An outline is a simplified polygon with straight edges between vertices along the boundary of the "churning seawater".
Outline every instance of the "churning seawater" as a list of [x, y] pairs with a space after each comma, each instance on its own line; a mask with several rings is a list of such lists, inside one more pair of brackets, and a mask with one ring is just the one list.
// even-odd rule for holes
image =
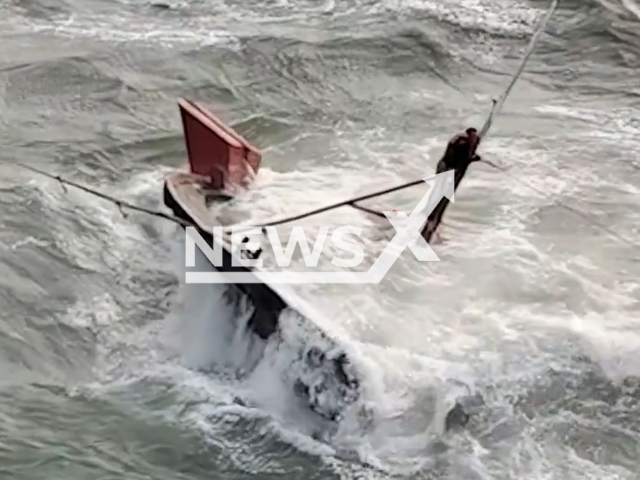
[[[564, 0], [480, 153], [508, 171], [473, 164], [444, 222], [444, 242], [434, 246], [442, 262], [421, 264], [406, 250], [381, 285], [307, 286], [297, 292], [320, 312], [315, 320], [347, 347], [364, 378], [361, 402], [371, 414], [367, 423], [348, 418], [332, 436], [318, 436], [312, 415], [300, 409], [278, 381], [288, 367], [287, 352], [270, 351], [249, 377], [240, 368], [251, 349], [250, 339], [238, 338], [213, 286], [186, 286], [180, 283], [180, 234], [174, 225], [136, 214], [124, 218], [115, 206], [11, 165], [18, 160], [152, 208], [162, 208], [163, 176], [186, 162], [176, 99], [183, 96], [204, 103], [264, 151], [263, 166], [252, 190], [242, 197], [258, 222], [431, 173], [449, 137], [470, 125], [480, 126], [514, 70], [546, 0], [163, 0], [0, 0], [0, 478], [17, 480], [277, 478], [640, 479], [640, 25], [638, 0]], [[393, 235], [387, 226], [357, 211], [341, 210], [303, 223], [314, 228], [329, 221], [363, 226], [372, 255]], [[485, 400], [465, 429], [442, 432], [442, 409], [466, 390]], [[376, 207], [410, 207], [425, 193], [417, 189], [371, 203]]]

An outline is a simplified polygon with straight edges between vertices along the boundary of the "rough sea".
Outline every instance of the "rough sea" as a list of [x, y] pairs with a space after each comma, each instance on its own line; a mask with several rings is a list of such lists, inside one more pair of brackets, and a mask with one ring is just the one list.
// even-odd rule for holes
[[[548, 2], [531, 0], [0, 0], [0, 480], [388, 479], [640, 479], [640, 3], [636, 0], [563, 0], [479, 153], [503, 169], [473, 163], [446, 216], [436, 263], [419, 263], [407, 249], [379, 285], [302, 285], [295, 291], [319, 313], [311, 320], [345, 346], [362, 378], [361, 407], [368, 417], [348, 416], [329, 435], [319, 434], [317, 422], [282, 384], [294, 352], [267, 347], [252, 372], [242, 371], [252, 346], [220, 303], [221, 293], [212, 285], [184, 285], [181, 267], [183, 232], [172, 223], [129, 211], [124, 217], [115, 205], [14, 165], [18, 161], [150, 208], [162, 210], [163, 179], [187, 161], [176, 99], [187, 98], [206, 105], [263, 151], [262, 167], [251, 190], [238, 198], [258, 223], [431, 174], [450, 137], [473, 125], [479, 128], [511, 77]], [[308, 227], [349, 222], [365, 229], [368, 252], [375, 257], [394, 233], [381, 220], [344, 208], [303, 222]], [[483, 398], [466, 428], [443, 431], [443, 413], [460, 394]], [[409, 209], [425, 192], [419, 188], [368, 202], [369, 207]], [[282, 319], [288, 334], [306, 339], [303, 326]]]

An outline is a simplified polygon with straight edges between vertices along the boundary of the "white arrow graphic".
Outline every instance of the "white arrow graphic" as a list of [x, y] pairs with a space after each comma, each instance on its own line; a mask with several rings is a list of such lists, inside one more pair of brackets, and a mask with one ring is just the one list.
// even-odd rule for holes
[[[438, 257], [421, 235], [420, 230], [441, 199], [445, 197], [454, 203], [454, 171], [452, 170], [422, 179], [431, 187], [409, 216], [402, 212], [383, 212], [397, 232], [367, 272], [267, 272], [255, 270], [248, 272], [186, 272], [186, 283], [262, 283], [273, 284], [344, 283], [373, 284], [380, 282], [407, 246], [419, 261], [439, 261]], [[214, 248], [222, 248], [222, 244], [217, 244]], [[239, 258], [239, 263], [244, 265], [243, 259]]]

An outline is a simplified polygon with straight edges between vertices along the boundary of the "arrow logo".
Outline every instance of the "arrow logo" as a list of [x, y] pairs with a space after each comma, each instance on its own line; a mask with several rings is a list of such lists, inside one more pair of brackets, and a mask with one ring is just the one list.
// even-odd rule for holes
[[[278, 284], [334, 283], [341, 284], [347, 283], [374, 284], [381, 281], [407, 246], [420, 262], [440, 260], [419, 231], [444, 196], [454, 203], [454, 171], [452, 170], [422, 179], [431, 187], [408, 217], [405, 212], [391, 211], [382, 212], [397, 232], [367, 272], [292, 272], [288, 271], [274, 272], [267, 272], [259, 270], [250, 270], [257, 264], [235, 255], [238, 265], [245, 267], [248, 271], [224, 272], [220, 271], [210, 272], [186, 272], [186, 283], [255, 283]], [[195, 244], [208, 257], [213, 265], [219, 266], [223, 245], [221, 229], [214, 230], [214, 246], [212, 250], [194, 227], [187, 227], [185, 247], [187, 254], [187, 267], [195, 267]], [[305, 240], [304, 246], [308, 248]]]

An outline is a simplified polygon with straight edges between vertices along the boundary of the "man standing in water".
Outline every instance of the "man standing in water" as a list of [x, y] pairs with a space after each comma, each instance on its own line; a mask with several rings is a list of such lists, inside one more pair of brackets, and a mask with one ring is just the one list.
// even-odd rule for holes
[[[442, 158], [438, 163], [436, 171], [437, 174], [454, 169], [454, 191], [455, 191], [465, 174], [469, 164], [482, 159], [475, 153], [480, 141], [476, 128], [468, 128], [465, 133], [457, 135], [449, 141], [447, 148]], [[446, 197], [443, 197], [430, 215], [422, 230], [421, 234], [428, 243], [436, 231], [441, 222], [449, 201]]]

